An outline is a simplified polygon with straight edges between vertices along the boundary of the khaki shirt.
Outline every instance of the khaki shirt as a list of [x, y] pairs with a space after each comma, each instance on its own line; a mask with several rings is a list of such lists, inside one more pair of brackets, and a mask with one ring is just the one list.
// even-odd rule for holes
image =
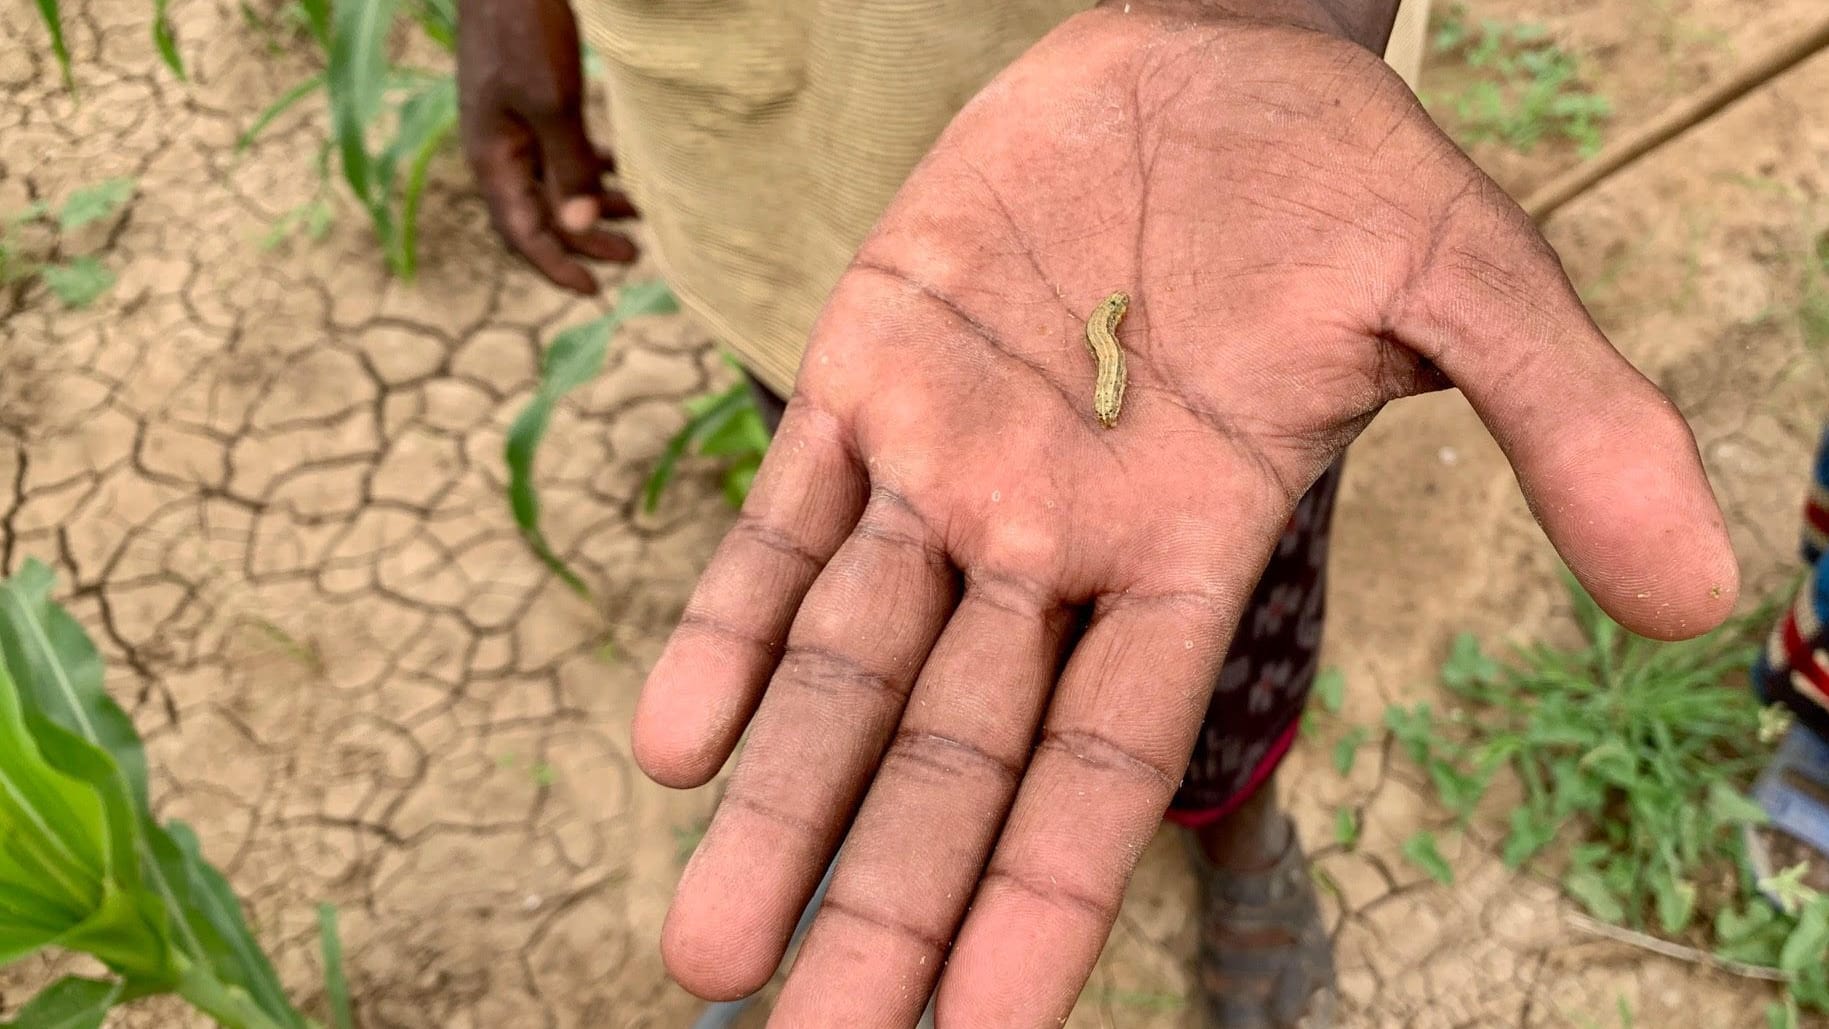
[[[740, 356], [747, 367], [778, 394], [789, 394], [814, 318], [860, 243], [910, 171], [965, 102], [1048, 30], [1093, 2], [1083, 0], [577, 0], [586, 39], [605, 64], [619, 171], [653, 236], [655, 257], [684, 307]], [[1422, 55], [1428, 0], [1406, 0], [1386, 57], [1413, 86]]]

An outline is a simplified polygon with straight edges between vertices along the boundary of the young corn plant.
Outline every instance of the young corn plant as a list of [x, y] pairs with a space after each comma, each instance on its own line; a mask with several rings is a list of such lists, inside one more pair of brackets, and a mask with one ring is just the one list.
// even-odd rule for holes
[[1458, 55], [1475, 78], [1465, 89], [1440, 97], [1453, 110], [1457, 136], [1470, 141], [1498, 141], [1524, 153], [1549, 138], [1572, 142], [1585, 157], [1599, 150], [1602, 142], [1601, 125], [1612, 115], [1608, 98], [1583, 87], [1578, 59], [1552, 41], [1543, 25], [1486, 19], [1474, 24], [1462, 4], [1452, 4], [1441, 14], [1432, 33], [1431, 48], [1439, 55]]
[[[49, 949], [86, 954], [106, 968], [105, 977], [67, 976], [52, 983], [2, 1025], [15, 1029], [97, 1029], [112, 1008], [152, 995], [174, 994], [228, 1029], [308, 1029], [314, 1025], [289, 1002], [224, 876], [203, 858], [196, 835], [180, 821], [157, 822], [148, 803], [147, 764], [141, 740], [124, 711], [105, 693], [100, 655], [75, 619], [51, 600], [52, 572], [37, 561], [28, 561], [16, 576], [0, 582], [0, 966]], [[333, 1018], [340, 1027], [350, 1024], [333, 913], [320, 912]]]
[[[1565, 573], [1565, 581], [1582, 643], [1570, 649], [1537, 642], [1515, 648], [1504, 661], [1489, 654], [1471, 634], [1456, 638], [1440, 676], [1451, 703], [1442, 711], [1427, 703], [1388, 708], [1384, 725], [1400, 751], [1425, 775], [1437, 800], [1464, 825], [1500, 776], [1514, 781], [1522, 796], [1511, 810], [1500, 854], [1506, 866], [1551, 874], [1570, 898], [1600, 920], [1706, 947], [1730, 959], [1775, 969], [1789, 979], [1784, 1005], [1829, 1010], [1829, 899], [1795, 883], [1752, 882], [1744, 859], [1743, 830], [1766, 819], [1744, 791], [1770, 754], [1761, 742], [1771, 721], [1743, 679], [1776, 607], [1767, 607], [1690, 642], [1662, 643], [1636, 636], [1617, 624]], [[1405, 856], [1434, 875], [1444, 870], [1429, 839], [1405, 844]], [[1774, 909], [1760, 892], [1790, 897], [1785, 910]]]
[[[625, 286], [614, 308], [602, 318], [562, 331], [546, 351], [535, 396], [517, 417], [506, 438], [505, 455], [510, 477], [508, 499], [518, 528], [533, 553], [575, 592], [588, 596], [587, 585], [553, 548], [542, 527], [540, 501], [534, 481], [534, 462], [558, 402], [569, 392], [600, 374], [609, 342], [618, 327], [630, 317], [677, 312], [677, 301], [664, 282], [653, 281]], [[681, 459], [690, 454], [720, 461], [724, 497], [734, 508], [742, 505], [769, 443], [769, 434], [747, 384], [740, 380], [725, 390], [686, 401], [687, 423], [668, 442], [645, 483], [642, 496], [643, 509], [652, 513], [673, 479]], [[742, 370], [727, 357], [732, 369]]]
[[588, 596], [588, 586], [553, 548], [541, 525], [542, 509], [534, 478], [534, 462], [560, 400], [573, 390], [595, 379], [602, 370], [609, 342], [619, 327], [631, 317], [677, 312], [677, 301], [664, 282], [657, 280], [623, 286], [615, 306], [604, 316], [562, 331], [546, 350], [535, 395], [512, 423], [505, 441], [505, 459], [509, 474], [508, 501], [517, 527], [532, 552], [576, 593]]
[[[73, 94], [77, 93], [71, 58], [63, 28], [61, 0], [36, 0], [36, 7], [47, 32], [53, 55], [58, 64], [66, 89]], [[186, 76], [185, 67], [179, 50], [176, 35], [168, 15], [169, 0], [152, 0], [153, 16], [151, 35], [156, 49], [167, 68], [182, 81]]]
[[[263, 110], [243, 133], [237, 146], [245, 150], [276, 120], [307, 99], [323, 94], [328, 100], [329, 127], [319, 162], [320, 195], [280, 220], [267, 242], [274, 243], [302, 227], [315, 238], [327, 229], [331, 210], [322, 188], [327, 181], [332, 157], [351, 195], [367, 215], [392, 273], [411, 279], [418, 266], [418, 214], [430, 163], [455, 132], [458, 118], [456, 84], [452, 73], [394, 64], [389, 57], [389, 42], [400, 22], [411, 24], [448, 53], [456, 47], [456, 0], [356, 0], [333, 4], [328, 0], [298, 0], [308, 33], [323, 54], [325, 69], [295, 84]], [[379, 146], [370, 140], [385, 135]]]
[[[670, 439], [645, 484], [643, 492], [643, 509], [650, 513], [657, 509], [659, 500], [673, 479], [679, 460], [689, 453], [721, 463], [720, 480], [725, 498], [732, 508], [741, 508], [771, 440], [749, 384], [741, 379], [723, 391], [689, 399], [684, 405], [689, 418], [683, 428]], [[731, 367], [741, 375], [742, 369], [735, 361], [725, 357]]]
[[[66, 238], [84, 227], [109, 218], [129, 204], [138, 186], [134, 179], [117, 177], [74, 190], [55, 210], [44, 201], [0, 217], [0, 288], [38, 280], [68, 308], [85, 307], [114, 285], [115, 275], [96, 254], [63, 255]], [[34, 229], [51, 240], [47, 254], [35, 252], [26, 242], [27, 235]]]

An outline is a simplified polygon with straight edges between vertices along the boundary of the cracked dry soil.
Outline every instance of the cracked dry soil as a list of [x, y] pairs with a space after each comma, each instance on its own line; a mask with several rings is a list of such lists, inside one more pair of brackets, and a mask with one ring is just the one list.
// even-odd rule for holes
[[[245, 156], [233, 144], [256, 111], [311, 69], [302, 56], [250, 27], [230, 0], [183, 0], [173, 6], [194, 82], [178, 83], [156, 65], [141, 0], [66, 3], [81, 103], [62, 93], [28, 0], [1, 2], [0, 65], [0, 212], [116, 174], [141, 183], [126, 213], [68, 243], [101, 254], [120, 282], [88, 311], [65, 310], [39, 286], [0, 293], [0, 571], [34, 556], [51, 562], [150, 746], [158, 810], [189, 820], [239, 888], [294, 995], [319, 1004], [312, 905], [326, 899], [342, 907], [352, 983], [364, 1024], [391, 1027], [682, 1026], [697, 1005], [667, 981], [654, 947], [682, 843], [710, 811], [711, 790], [674, 794], [646, 783], [629, 760], [626, 727], [642, 675], [729, 517], [705, 468], [689, 470], [653, 517], [637, 514], [638, 486], [689, 398], [726, 375], [708, 337], [680, 320], [644, 320], [618, 336], [605, 375], [563, 408], [540, 468], [550, 530], [598, 590], [596, 607], [575, 599], [523, 550], [502, 499], [501, 433], [530, 392], [541, 342], [600, 309], [544, 286], [497, 249], [454, 157], [437, 164], [422, 227], [425, 267], [416, 283], [389, 281], [359, 215], [346, 205], [326, 240], [261, 249], [269, 225], [313, 194], [317, 108], [290, 115]], [[1811, 233], [1829, 224], [1829, 55], [1818, 56], [1559, 214], [1549, 231], [1604, 327], [1690, 414], [1728, 511], [1753, 597], [1788, 575], [1806, 453], [1829, 399], [1829, 354], [1809, 346], [1794, 314]], [[1615, 1025], [1623, 1001], [1643, 1026], [1746, 1026], [1765, 1004], [1763, 988], [1578, 934], [1551, 886], [1505, 873], [1481, 831], [1448, 848], [1458, 881], [1443, 889], [1397, 856], [1399, 841], [1436, 820], [1410, 775], [1389, 761], [1365, 760], [1343, 781], [1314, 745], [1294, 756], [1285, 791], [1328, 877], [1350, 1026]], [[1453, 632], [1516, 637], [1563, 630], [1553, 561], [1496, 450], [1457, 396], [1439, 396], [1398, 404], [1355, 447], [1337, 521], [1329, 652], [1348, 679], [1347, 717], [1372, 724], [1386, 701], [1421, 697]], [[1615, 102], [1615, 131], [1724, 72], [1812, 9], [1814, 0], [1747, 6], [1737, 0], [1480, 0], [1474, 15], [1539, 20], [1589, 56], [1590, 79]], [[1189, 881], [1166, 834], [1149, 850], [1102, 963], [1069, 1026], [1191, 1025]], [[1523, 157], [1484, 145], [1475, 154], [1521, 194], [1576, 158], [1554, 145]], [[4, 1011], [59, 966], [36, 960], [0, 975]], [[1333, 809], [1360, 808], [1365, 836], [1354, 854], [1330, 845]], [[193, 1025], [175, 1006], [152, 1004], [118, 1020], [132, 1026]]]

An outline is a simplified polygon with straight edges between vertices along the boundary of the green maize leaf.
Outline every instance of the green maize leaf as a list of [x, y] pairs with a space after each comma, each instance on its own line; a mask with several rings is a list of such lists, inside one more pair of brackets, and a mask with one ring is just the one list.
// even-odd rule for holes
[[330, 0], [299, 0], [299, 6], [303, 9], [310, 32], [322, 49], [328, 51], [330, 43]]
[[331, 1029], [353, 1029], [354, 1025], [347, 982], [344, 974], [341, 939], [338, 929], [338, 916], [336, 908], [329, 904], [321, 904], [318, 909], [321, 950], [326, 984], [325, 988], [332, 1018]]
[[76, 190], [65, 201], [58, 214], [59, 231], [68, 233], [111, 215], [133, 196], [137, 188], [137, 182], [134, 178], [120, 177], [101, 181]]
[[644, 486], [643, 509], [651, 513], [657, 508], [660, 496], [671, 482], [678, 462], [695, 441], [708, 432], [714, 432], [746, 404], [753, 404], [745, 383], [739, 383], [722, 393], [703, 399], [710, 402], [694, 414], [680, 431], [670, 438]]
[[762, 454], [754, 453], [739, 460], [725, 471], [722, 482], [724, 495], [728, 504], [734, 509], [740, 509], [746, 500], [762, 460]]
[[261, 112], [251, 124], [237, 139], [236, 148], [237, 152], [245, 151], [270, 124], [302, 100], [324, 87], [326, 83], [325, 73], [319, 72], [295, 84]]
[[768, 447], [770, 436], [746, 383], [738, 383], [741, 400], [727, 418], [714, 428], [707, 426], [699, 435], [697, 450], [699, 454], [709, 457], [759, 457]]
[[455, 0], [420, 0], [416, 5], [415, 17], [427, 35], [448, 50], [454, 50], [456, 45], [457, 15]]
[[383, 196], [392, 197], [395, 176], [402, 161], [406, 162], [409, 174], [401, 191], [401, 210], [398, 237], [390, 260], [394, 270], [404, 278], [411, 278], [416, 270], [417, 217], [428, 168], [438, 149], [455, 130], [458, 122], [458, 105], [455, 79], [447, 77], [432, 82], [401, 105], [396, 135], [378, 160], [379, 188]]
[[50, 265], [39, 271], [46, 285], [62, 303], [73, 309], [86, 307], [112, 287], [116, 280], [114, 273], [93, 256], [82, 256], [62, 265]]
[[24, 708], [10, 674], [0, 667], [0, 908], [6, 912], [0, 936], [0, 965], [52, 945], [91, 954], [118, 971], [151, 981], [169, 981], [173, 975], [159, 907], [140, 891], [132, 838], [133, 810], [106, 753]]
[[547, 430], [556, 404], [564, 395], [595, 377], [602, 368], [609, 340], [622, 322], [633, 317], [678, 311], [677, 302], [664, 282], [656, 280], [623, 286], [615, 308], [605, 316], [561, 332], [547, 350], [542, 367], [540, 385], [534, 397], [516, 418], [505, 439], [505, 458], [510, 475], [509, 496], [511, 511], [524, 540], [544, 564], [580, 595], [588, 592], [584, 583], [552, 549], [542, 529], [539, 499], [532, 478], [534, 458]]
[[190, 828], [182, 822], [172, 821], [152, 839], [152, 849], [160, 870], [181, 894], [178, 908], [188, 929], [201, 946], [197, 954], [216, 979], [245, 993], [260, 1010], [282, 1026], [303, 1029], [307, 1023], [288, 1001], [273, 968], [253, 936], [243, 916], [240, 903], [226, 879], [202, 856], [199, 842]]
[[37, 0], [37, 7], [48, 32], [54, 56], [59, 66], [62, 78], [66, 88], [70, 93], [75, 93], [71, 61], [62, 27], [60, 5], [59, 0]]
[[12, 1021], [0, 1023], [0, 1029], [99, 1029], [107, 1013], [123, 996], [123, 984], [119, 981], [110, 981], [71, 976], [60, 979], [42, 991], [20, 1009]]
[[327, 82], [331, 100], [333, 132], [339, 148], [345, 178], [357, 198], [376, 215], [378, 229], [385, 216], [385, 207], [379, 194], [365, 136], [369, 124], [380, 111], [388, 66], [386, 46], [397, 0], [366, 0], [337, 4], [331, 8]]
[[138, 811], [149, 811], [146, 764], [142, 744], [128, 716], [104, 690], [101, 657], [79, 623], [50, 598], [55, 573], [37, 559], [28, 559], [16, 575], [0, 583], [0, 660], [20, 690], [24, 706], [105, 751], [113, 759], [128, 794]]
[[181, 81], [187, 77], [182, 58], [177, 48], [176, 36], [167, 11], [169, 0], [155, 0], [152, 33], [155, 45], [162, 59], [170, 71]]
[[[100, 657], [77, 621], [50, 599], [53, 572], [41, 563], [30, 559], [13, 578], [0, 583], [0, 668], [28, 686], [17, 695], [47, 725], [33, 734], [43, 742], [59, 732], [70, 736], [70, 744], [52, 756], [63, 756], [58, 770], [82, 777], [107, 795], [112, 790], [120, 795], [112, 836], [135, 851], [116, 855], [116, 879], [131, 885], [144, 879], [149, 902], [172, 917], [169, 930], [177, 947], [193, 962], [209, 964], [218, 979], [245, 988], [266, 1012], [288, 1026], [304, 1024], [290, 1007], [240, 915], [240, 909], [220, 875], [204, 863], [188, 830], [177, 824], [161, 830], [149, 815], [143, 747], [128, 717], [104, 691]], [[168, 971], [141, 972], [141, 978], [158, 981]]]

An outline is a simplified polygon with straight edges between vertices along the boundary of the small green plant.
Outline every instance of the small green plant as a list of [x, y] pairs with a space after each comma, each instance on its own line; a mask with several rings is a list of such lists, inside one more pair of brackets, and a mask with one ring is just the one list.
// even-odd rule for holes
[[[150, 809], [144, 746], [126, 714], [105, 692], [100, 656], [76, 620], [50, 599], [53, 574], [37, 561], [28, 561], [17, 575], [0, 583], [0, 842], [0, 966], [48, 949], [85, 953], [106, 967], [108, 978], [71, 976], [58, 980], [19, 1010], [10, 1025], [22, 1029], [96, 1029], [111, 1008], [149, 995], [174, 994], [229, 1029], [305, 1029], [312, 1025], [286, 998], [270, 963], [258, 946], [227, 880], [203, 858], [196, 835], [180, 821], [157, 822]], [[341, 995], [341, 1024], [348, 1024], [339, 966], [328, 963], [333, 1008]], [[323, 916], [326, 959], [338, 957], [333, 916]]]
[[[370, 0], [332, 5], [328, 0], [299, 0], [303, 24], [323, 55], [325, 70], [296, 83], [259, 114], [242, 135], [237, 146], [245, 150], [279, 117], [320, 91], [327, 96], [331, 123], [318, 165], [320, 189], [315, 197], [281, 219], [265, 240], [269, 246], [302, 229], [316, 239], [328, 229], [332, 211], [326, 193], [330, 156], [335, 155], [345, 184], [368, 217], [393, 274], [409, 279], [416, 273], [418, 212], [430, 163], [456, 129], [458, 113], [455, 79], [450, 72], [395, 65], [388, 56], [389, 39], [403, 19], [447, 51], [454, 49], [456, 28], [455, 0], [410, 0], [403, 9], [397, 0]], [[374, 135], [389, 135], [378, 148], [369, 141]]]
[[1466, 88], [1439, 98], [1453, 109], [1460, 134], [1469, 141], [1499, 141], [1525, 153], [1546, 139], [1563, 138], [1575, 144], [1583, 155], [1593, 154], [1601, 146], [1601, 126], [1612, 112], [1607, 98], [1582, 87], [1578, 60], [1551, 40], [1544, 25], [1485, 19], [1474, 25], [1463, 4], [1451, 4], [1438, 19], [1430, 43], [1437, 54], [1458, 54], [1475, 77]]
[[[685, 426], [669, 441], [643, 488], [643, 509], [653, 513], [675, 473], [678, 461], [689, 453], [723, 462], [721, 479], [725, 498], [732, 507], [742, 506], [771, 439], [748, 383], [740, 380], [723, 391], [687, 400], [685, 405], [688, 416]], [[731, 365], [741, 374], [741, 367], [727, 357]]]
[[610, 339], [623, 322], [634, 317], [678, 311], [677, 301], [664, 282], [658, 280], [628, 285], [622, 288], [615, 307], [604, 316], [562, 331], [545, 351], [537, 392], [510, 427], [505, 441], [505, 458], [510, 477], [508, 497], [514, 520], [524, 540], [540, 560], [579, 595], [588, 595], [588, 587], [552, 547], [542, 528], [540, 500], [533, 479], [534, 461], [559, 401], [568, 393], [595, 378], [602, 369]]
[[[71, 59], [64, 34], [60, 0], [36, 0], [37, 9], [48, 34], [51, 48], [67, 90], [74, 94], [76, 90]], [[185, 78], [186, 72], [177, 44], [176, 36], [167, 12], [169, 0], [152, 0], [153, 16], [151, 32], [155, 46], [162, 60], [171, 72], [181, 80]]]
[[[112, 286], [116, 276], [95, 254], [61, 256], [62, 245], [69, 235], [90, 224], [110, 217], [129, 203], [137, 187], [133, 178], [114, 178], [83, 187], [71, 193], [57, 210], [41, 202], [0, 218], [0, 287], [36, 279], [42, 282], [64, 305], [74, 308], [86, 307]], [[28, 255], [25, 239], [28, 230], [34, 226], [49, 230], [52, 240], [48, 256]]]
[[[1769, 719], [1742, 680], [1775, 607], [1770, 605], [1697, 639], [1670, 644], [1646, 640], [1620, 627], [1565, 573], [1580, 643], [1570, 649], [1532, 642], [1498, 661], [1469, 634], [1456, 638], [1440, 677], [1452, 703], [1440, 713], [1427, 704], [1389, 707], [1385, 723], [1397, 747], [1425, 774], [1438, 801], [1464, 825], [1500, 775], [1514, 781], [1522, 795], [1511, 810], [1500, 856], [1511, 869], [1531, 866], [1558, 879], [1565, 893], [1599, 920], [1675, 938], [1707, 942], [1725, 958], [1778, 969], [1789, 978], [1789, 996], [1805, 1007], [1829, 1009], [1829, 900], [1797, 883], [1747, 881], [1742, 830], [1766, 819], [1743, 790], [1769, 755], [1762, 730]], [[1405, 857], [1434, 874], [1441, 870], [1419, 836], [1403, 846]], [[1788, 912], [1775, 911], [1760, 891], [1791, 896]]]

